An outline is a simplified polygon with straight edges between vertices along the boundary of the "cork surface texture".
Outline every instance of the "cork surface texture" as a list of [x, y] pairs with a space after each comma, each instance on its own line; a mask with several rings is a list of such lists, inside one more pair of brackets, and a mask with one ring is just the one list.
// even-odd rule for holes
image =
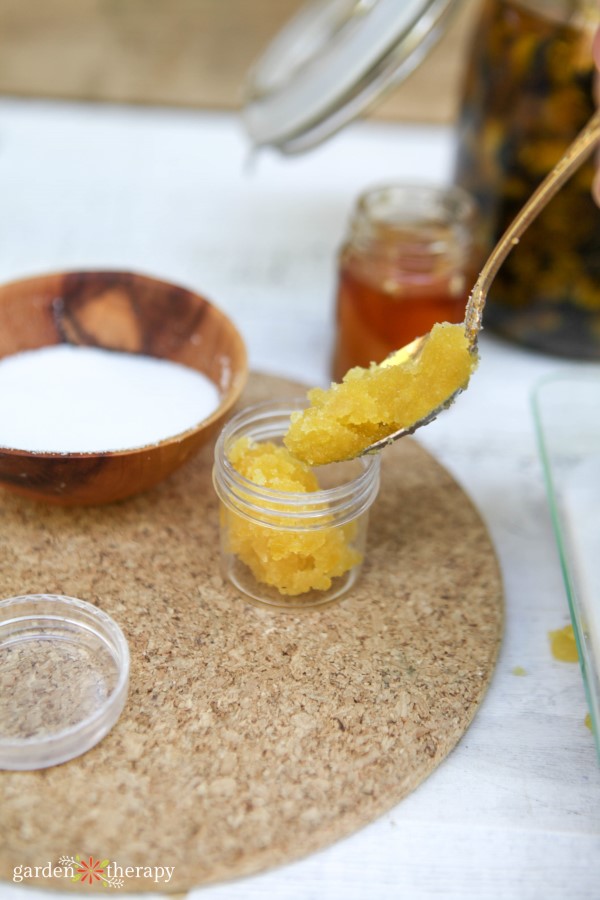
[[[130, 867], [174, 866], [170, 883], [157, 885], [153, 876], [125, 878], [124, 891], [183, 891], [194, 886], [248, 875], [302, 857], [366, 825], [412, 792], [454, 748], [476, 713], [494, 669], [503, 623], [502, 585], [493, 546], [476, 509], [446, 471], [413, 440], [407, 438], [384, 452], [381, 493], [372, 510], [368, 553], [359, 583], [338, 605], [305, 613], [272, 612], [252, 607], [220, 578], [218, 562], [218, 506], [211, 484], [212, 446], [157, 488], [135, 499], [105, 507], [61, 509], [0, 492], [0, 597], [48, 591], [80, 597], [102, 607], [121, 624], [131, 651], [131, 683], [126, 709], [107, 737], [91, 751], [68, 763], [37, 772], [0, 772], [0, 878], [10, 880], [14, 865], [38, 866], [77, 854]], [[253, 374], [242, 403], [303, 394], [297, 384]], [[40, 878], [26, 884], [63, 889], [82, 886]]]

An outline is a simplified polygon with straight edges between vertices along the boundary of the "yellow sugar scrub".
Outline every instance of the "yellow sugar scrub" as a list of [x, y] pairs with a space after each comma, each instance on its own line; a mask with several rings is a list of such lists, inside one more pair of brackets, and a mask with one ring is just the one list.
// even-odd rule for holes
[[[273, 516], [273, 523], [276, 527], [267, 528], [242, 516], [235, 515], [228, 523], [229, 549], [250, 568], [257, 581], [275, 587], [283, 594], [294, 596], [313, 590], [329, 590], [334, 578], [342, 575], [361, 561], [361, 556], [351, 543], [356, 529], [353, 522], [337, 528], [328, 526], [327, 516], [318, 529], [304, 531], [284, 530], [286, 520], [281, 516]], [[278, 491], [308, 494], [320, 490], [317, 478], [309, 467], [295, 458], [284, 448], [269, 442], [255, 444], [247, 438], [239, 438], [228, 452], [229, 460], [238, 472], [255, 484]], [[295, 508], [285, 503], [281, 512], [293, 512]], [[300, 511], [307, 511], [309, 506], [302, 506]]]
[[478, 358], [467, 341], [463, 324], [438, 323], [424, 338], [418, 355], [401, 357], [401, 353], [379, 365], [372, 364], [368, 369], [357, 367], [350, 370], [340, 384], [334, 384], [327, 390], [316, 388], [308, 393], [310, 405], [304, 410], [294, 413], [284, 443], [293, 455], [313, 466], [357, 457], [375, 442], [384, 439], [400, 429], [409, 428], [445, 404], [456, 391], [466, 388]]
[[552, 654], [555, 659], [565, 662], [577, 662], [579, 658], [574, 630], [572, 625], [568, 625], [563, 628], [549, 632], [549, 636]]
[[297, 609], [324, 605], [341, 596], [356, 580], [364, 555], [369, 508], [378, 490], [379, 467], [376, 459], [358, 460], [320, 470], [323, 486], [310, 466], [293, 457], [281, 442], [293, 410], [289, 404], [265, 404], [245, 410], [228, 423], [217, 442], [213, 479], [220, 501], [221, 557], [224, 574], [241, 592], [258, 605]]
[[227, 451], [229, 460], [237, 472], [257, 486], [267, 487], [278, 491], [307, 493], [319, 490], [319, 485], [316, 475], [309, 466], [294, 457], [283, 447], [270, 442], [257, 443], [246, 437], [237, 439]]

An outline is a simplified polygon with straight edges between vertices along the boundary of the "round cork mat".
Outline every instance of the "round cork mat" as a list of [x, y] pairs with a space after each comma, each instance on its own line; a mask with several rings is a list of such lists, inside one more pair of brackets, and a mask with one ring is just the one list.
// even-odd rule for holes
[[[501, 636], [503, 617], [502, 586], [497, 562], [487, 531], [472, 504], [446, 471], [413, 440], [405, 439], [384, 452], [381, 494], [372, 509], [368, 555], [358, 584], [338, 605], [300, 614], [257, 610], [220, 578], [218, 563], [218, 508], [211, 482], [211, 447], [152, 492], [112, 506], [86, 509], [48, 507], [0, 492], [0, 597], [45, 591], [81, 597], [106, 610], [122, 626], [131, 650], [131, 687], [125, 711], [106, 739], [77, 760], [38, 772], [0, 772], [0, 877], [11, 881], [14, 866], [56, 866], [65, 856], [113, 862], [112, 873], [123, 873], [125, 891], [180, 891], [202, 884], [246, 875], [302, 857], [356, 830], [399, 802], [423, 781], [454, 747], [473, 718], [491, 677]], [[254, 375], [242, 403], [303, 394], [300, 386], [262, 375]], [[82, 888], [66, 879], [46, 875], [23, 882], [56, 889]], [[155, 867], [174, 867], [169, 883], [156, 883]]]

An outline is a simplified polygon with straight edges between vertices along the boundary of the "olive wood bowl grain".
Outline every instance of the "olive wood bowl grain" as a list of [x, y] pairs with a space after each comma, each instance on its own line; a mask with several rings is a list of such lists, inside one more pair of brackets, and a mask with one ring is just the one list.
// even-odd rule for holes
[[174, 361], [201, 372], [217, 385], [221, 403], [211, 415], [186, 432], [141, 448], [95, 453], [44, 453], [0, 448], [0, 486], [35, 500], [65, 505], [96, 505], [120, 500], [151, 488], [192, 457], [219, 430], [240, 395], [247, 380], [247, 356], [243, 340], [230, 319], [207, 299], [181, 287], [140, 274], [114, 271], [81, 271], [50, 274], [0, 285], [0, 358], [22, 351], [31, 350], [63, 342], [142, 354]]

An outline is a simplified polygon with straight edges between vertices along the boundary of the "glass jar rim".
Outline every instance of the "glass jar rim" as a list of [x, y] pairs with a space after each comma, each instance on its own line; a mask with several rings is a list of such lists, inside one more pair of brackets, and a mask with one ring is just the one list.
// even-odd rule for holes
[[[364, 456], [359, 459], [361, 470], [358, 475], [330, 488], [322, 488], [313, 492], [282, 491], [258, 485], [237, 471], [227, 456], [227, 446], [237, 438], [250, 436], [257, 441], [280, 436], [288, 429], [276, 428], [275, 422], [283, 423], [292, 413], [301, 411], [307, 406], [306, 398], [281, 401], [268, 401], [252, 405], [242, 410], [224, 426], [215, 446], [215, 464], [213, 470], [213, 481], [218, 495], [223, 502], [231, 504], [233, 497], [239, 502], [234, 504], [237, 513], [244, 514], [237, 504], [243, 506], [246, 511], [253, 506], [262, 509], [267, 515], [291, 521], [297, 521], [299, 517], [308, 522], [322, 520], [324, 516], [334, 516], [338, 525], [372, 505], [378, 489], [380, 460], [378, 455]], [[261, 426], [250, 435], [251, 425]]]
[[475, 198], [465, 189], [457, 185], [437, 185], [429, 183], [406, 183], [399, 182], [371, 186], [359, 195], [350, 219], [344, 249], [354, 248], [371, 260], [390, 261], [396, 268], [409, 260], [415, 263], [419, 260], [446, 260], [448, 264], [459, 265], [470, 259], [477, 246], [477, 227], [479, 208]]
[[[477, 216], [477, 205], [475, 200], [465, 189], [458, 185], [440, 185], [423, 182], [410, 183], [392, 182], [371, 186], [360, 193], [356, 202], [355, 215], [367, 216], [377, 224], [392, 226], [409, 224], [418, 213], [434, 215], [441, 221], [448, 221], [455, 224], [470, 224]], [[385, 203], [395, 213], [408, 207], [412, 214], [403, 218], [384, 215], [380, 212]]]

